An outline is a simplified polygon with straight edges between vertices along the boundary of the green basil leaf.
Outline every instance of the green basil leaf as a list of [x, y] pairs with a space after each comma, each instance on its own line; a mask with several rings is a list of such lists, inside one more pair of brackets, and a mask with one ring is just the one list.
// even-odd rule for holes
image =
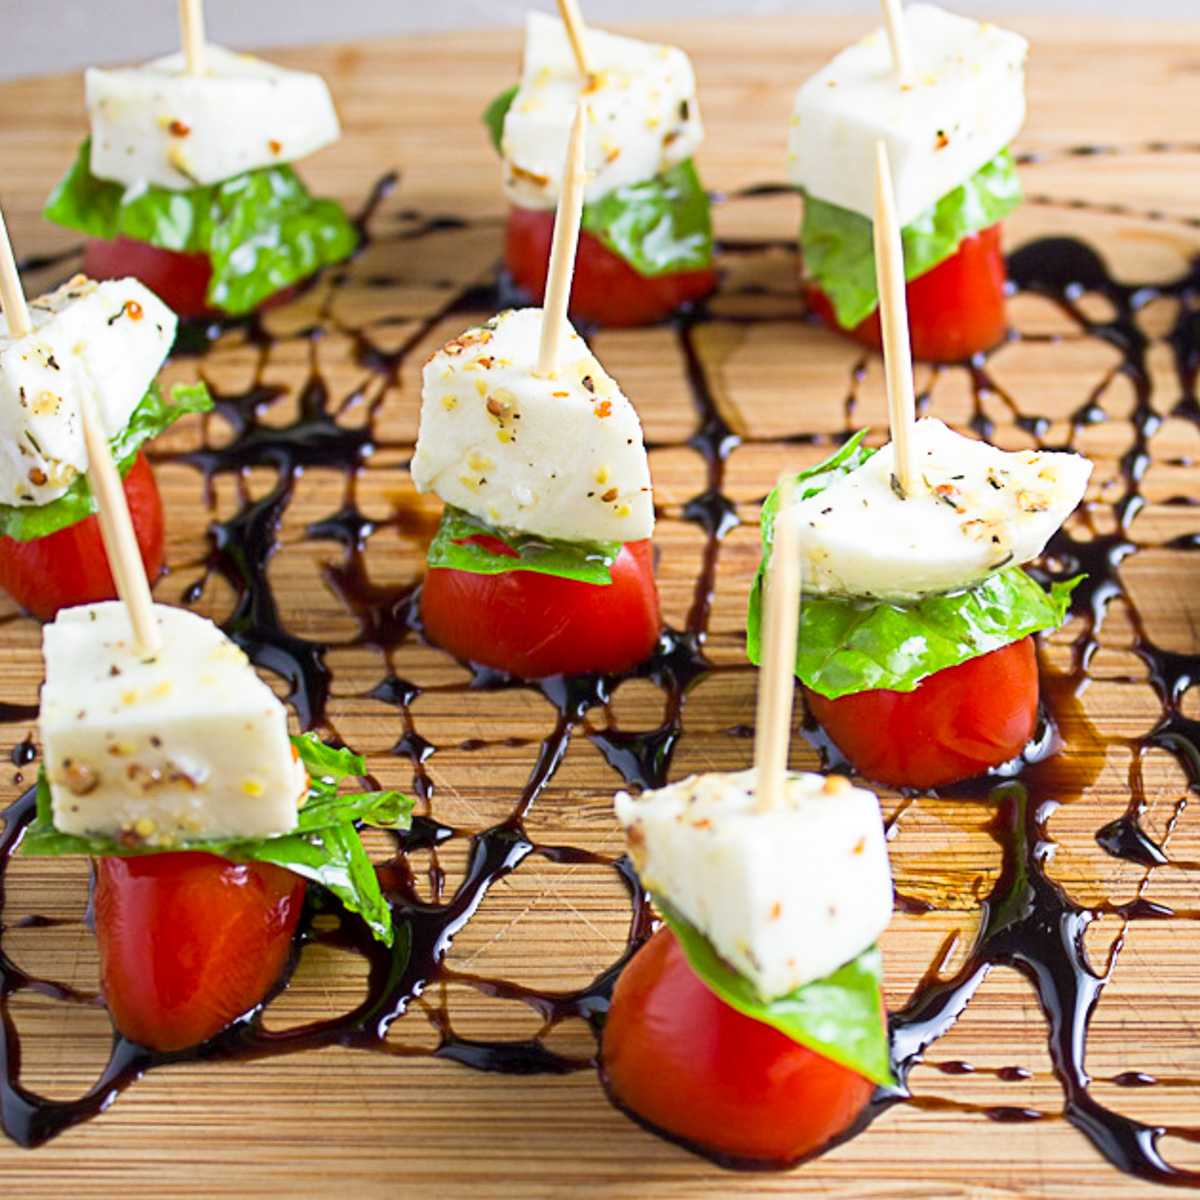
[[346, 777], [363, 775], [365, 771], [365, 760], [349, 749], [328, 746], [315, 734], [310, 732], [291, 739], [301, 761], [310, 777], [310, 799], [313, 791], [330, 792], [336, 794], [337, 785]]
[[197, 226], [199, 239], [211, 262], [213, 272], [206, 297], [214, 306], [234, 315], [251, 311], [274, 293], [313, 274], [319, 267], [346, 259], [358, 245], [359, 233], [336, 201], [312, 197], [291, 167], [281, 166], [249, 172], [213, 186]]
[[[620, 552], [621, 542], [567, 542], [544, 538], [538, 535], [498, 529], [457, 508], [447, 505], [427, 555], [428, 565], [488, 575], [524, 570], [601, 585], [611, 583], [611, 568]], [[494, 553], [468, 539], [478, 536], [493, 537], [515, 552], [516, 557]]]
[[911, 604], [867, 603], [828, 597], [806, 597], [801, 610], [795, 674], [810, 688], [830, 698], [874, 688], [911, 692], [926, 676], [1015, 642], [1030, 634], [1062, 624], [1077, 579], [1053, 584], [1049, 595], [1018, 566], [1008, 566], [965, 591], [927, 597]]
[[766, 1001], [759, 995], [753, 984], [727, 964], [717, 953], [704, 935], [656, 895], [654, 901], [679, 941], [694, 972], [722, 1001], [750, 1018], [772, 1026], [796, 1042], [882, 1085], [893, 1084], [886, 1021], [881, 989], [882, 959], [878, 947], [871, 947], [827, 977], [802, 986], [787, 995]]
[[[158, 385], [154, 383], [132, 414], [126, 427], [110, 440], [110, 447], [122, 478], [128, 474], [143, 443], [160, 433], [185, 413], [206, 412], [212, 408], [212, 399], [205, 384], [174, 385], [169, 399], [164, 397]], [[24, 506], [0, 505], [0, 535], [20, 541], [30, 541], [74, 524], [93, 514], [98, 509], [85, 475], [76, 477], [62, 496], [45, 504]]]
[[[800, 238], [805, 267], [809, 278], [830, 298], [839, 326], [852, 330], [878, 307], [878, 299], [871, 219], [806, 194]], [[906, 279], [913, 280], [953, 255], [964, 239], [998, 222], [1018, 205], [1022, 195], [1019, 177], [1010, 151], [1004, 150], [964, 183], [947, 194], [902, 230]]]
[[[929, 675], [1063, 623], [1073, 590], [1083, 576], [1052, 584], [1049, 594], [1016, 565], [1004, 568], [970, 588], [907, 603], [862, 601], [851, 598], [805, 595], [800, 612], [795, 674], [803, 684], [830, 698], [872, 689], [911, 691]], [[780, 489], [769, 495], [762, 509], [763, 556], [751, 590], [747, 622], [747, 655], [754, 664], [762, 662], [762, 610], [765, 564], [769, 562]], [[810, 498], [869, 459], [874, 451], [861, 446], [864, 430], [826, 461], [796, 476], [797, 500]]]
[[33, 856], [58, 856], [71, 854], [125, 856], [199, 849], [237, 862], [258, 861], [276, 863], [331, 890], [346, 908], [363, 916], [376, 938], [390, 945], [393, 938], [390, 911], [379, 887], [378, 879], [353, 824], [356, 820], [381, 828], [408, 829], [414, 801], [401, 793], [390, 791], [339, 795], [338, 784], [348, 776], [363, 774], [364, 760], [350, 751], [325, 746], [314, 734], [308, 734], [291, 739], [310, 777], [309, 797], [299, 815], [297, 830], [278, 837], [259, 839], [181, 839], [167, 851], [160, 847], [127, 845], [109, 837], [64, 834], [54, 827], [51, 795], [44, 769], [39, 772], [36, 797], [37, 819], [25, 830], [21, 845], [22, 853]]
[[706, 268], [712, 262], [713, 246], [710, 203], [691, 159], [673, 165], [655, 178], [621, 187], [584, 207], [581, 225], [643, 276], [652, 277], [670, 273]]
[[195, 193], [150, 187], [126, 200], [124, 185], [92, 177], [89, 164], [90, 142], [86, 139], [68, 173], [52, 192], [42, 214], [54, 222], [100, 239], [109, 240], [122, 236], [181, 253], [201, 250], [195, 242]]
[[514, 84], [494, 98], [484, 111], [482, 119], [487, 129], [490, 141], [497, 153], [502, 153], [502, 142], [505, 118], [519, 90], [519, 84]]
[[238, 845], [233, 853], [224, 855], [238, 861], [257, 861], [274, 863], [323, 886], [333, 893], [345, 908], [362, 916], [376, 939], [388, 946], [392, 945], [394, 934], [391, 911], [380, 889], [377, 874], [352, 823], [341, 822], [326, 827]]
[[362, 757], [347, 749], [327, 746], [312, 732], [290, 739], [310, 777], [308, 798], [298, 817], [297, 832], [306, 832], [348, 822], [360, 821], [378, 828], [405, 829], [409, 827], [414, 801], [399, 791], [340, 793], [337, 786], [348, 777], [365, 774], [365, 763]]
[[210, 258], [213, 274], [206, 297], [213, 306], [234, 315], [250, 311], [273, 293], [311, 275], [322, 266], [346, 258], [358, 244], [358, 232], [336, 202], [312, 197], [291, 167], [285, 164], [254, 170], [210, 186], [178, 191], [152, 185], [136, 191], [90, 175], [89, 142], [85, 141], [74, 164], [49, 198], [43, 214], [55, 222], [107, 241], [122, 236], [180, 253], [204, 253]]

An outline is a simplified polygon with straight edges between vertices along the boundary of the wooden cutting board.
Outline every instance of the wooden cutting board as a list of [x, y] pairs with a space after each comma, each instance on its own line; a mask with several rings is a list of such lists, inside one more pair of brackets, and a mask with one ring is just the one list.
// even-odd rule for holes
[[[428, 1057], [442, 1011], [464, 1038], [529, 1039], [540, 1025], [530, 1010], [459, 984], [425, 998], [393, 1026], [388, 1055], [335, 1048], [249, 1063], [194, 1064], [152, 1071], [97, 1118], [30, 1152], [0, 1137], [0, 1181], [6, 1196], [326, 1195], [337, 1187], [365, 1195], [518, 1196], [1133, 1197], [1158, 1190], [1111, 1167], [1063, 1117], [1041, 1012], [1025, 977], [999, 966], [910, 1080], [918, 1101], [893, 1107], [860, 1137], [790, 1174], [729, 1174], [640, 1130], [608, 1105], [592, 1071], [533, 1077], [486, 1074]], [[169, 379], [204, 377], [226, 394], [246, 389], [256, 376], [282, 393], [264, 420], [285, 424], [302, 385], [318, 372], [352, 426], [376, 400], [375, 452], [357, 483], [358, 506], [380, 524], [365, 557], [372, 582], [400, 587], [416, 579], [437, 505], [416, 501], [403, 467], [415, 433], [420, 362], [479, 312], [436, 316], [494, 273], [505, 209], [478, 113], [516, 74], [518, 35], [486, 32], [324, 47], [272, 56], [328, 77], [347, 135], [303, 168], [312, 186], [358, 209], [380, 176], [398, 169], [399, 185], [372, 219], [373, 244], [354, 266], [266, 319], [275, 339], [265, 351], [234, 330], [207, 357], [174, 362]], [[684, 45], [696, 60], [708, 137], [698, 162], [707, 185], [727, 195], [716, 214], [727, 278], [695, 345], [721, 415], [743, 442], [726, 460], [721, 486], [743, 522], [720, 542], [705, 648], [713, 669], [690, 692], [671, 774], [747, 765], [754, 679], [743, 658], [745, 600], [757, 561], [757, 505], [781, 469], [826, 452], [781, 439], [885, 422], [880, 364], [806, 323], [794, 287], [797, 203], [790, 195], [744, 196], [742, 189], [781, 181], [786, 123], [795, 86], [863, 27], [844, 20], [725, 21], [637, 31]], [[1063, 704], [1063, 806], [1049, 818], [1050, 874], [1080, 906], [1111, 909], [1142, 897], [1176, 913], [1155, 921], [1094, 920], [1086, 940], [1096, 972], [1111, 972], [1091, 1023], [1087, 1065], [1099, 1101], [1154, 1125], [1200, 1124], [1200, 1043], [1194, 1031], [1200, 980], [1199, 827], [1180, 763], [1160, 750], [1144, 757], [1145, 826], [1172, 862], [1152, 869], [1106, 855], [1094, 834], [1127, 808], [1138, 741], [1162, 715], [1134, 640], [1196, 654], [1195, 562], [1176, 540], [1200, 532], [1200, 517], [1173, 498], [1197, 495], [1195, 425], [1168, 419], [1154, 437], [1121, 598], [1113, 602], [1077, 704]], [[1028, 123], [1018, 141], [1029, 200], [1005, 225], [1010, 248], [1051, 233], [1079, 236], [1101, 252], [1116, 278], [1145, 284], [1177, 278], [1200, 251], [1200, 25], [1024, 20], [1032, 44]], [[468, 692], [466, 671], [411, 639], [387, 654], [356, 643], [357, 627], [321, 572], [343, 554], [335, 542], [305, 539], [305, 525], [336, 510], [345, 492], [341, 475], [313, 468], [297, 483], [270, 576], [285, 625], [300, 636], [335, 644], [329, 726], [365, 755], [384, 784], [412, 787], [411, 759], [393, 752], [404, 730], [396, 708], [365, 695], [390, 671], [425, 689], [410, 711], [415, 730], [438, 749], [427, 764], [437, 819], [468, 833], [501, 821], [527, 781], [554, 714], [535, 691]], [[534, 858], [493, 888], [450, 954], [459, 970], [549, 990], [581, 987], [622, 952], [629, 908], [611, 869]], [[917, 900], [884, 937], [890, 1007], [900, 1007], [927, 971], [952, 972], [970, 945], [1001, 863], [983, 787], [953, 800], [885, 798], [899, 892]], [[1044, 299], [1019, 297], [1011, 315], [1023, 337], [988, 360], [993, 389], [978, 400], [1004, 445], [1025, 445], [1012, 413], [1046, 415], [1067, 436], [1069, 417], [1096, 396], [1111, 419], [1082, 429], [1075, 444], [1096, 459], [1095, 537], [1110, 535], [1134, 391], [1117, 351]], [[599, 334], [594, 349], [644, 413], [659, 506], [660, 585], [668, 624], [703, 623], [703, 533], [682, 508], [710, 485], [707, 465], [688, 443], [696, 421], [675, 335], [665, 329]], [[60, 252], [78, 239], [39, 220], [40, 203], [71, 159], [84, 130], [81, 80], [67, 76], [0, 87], [0, 192], [19, 257]], [[587, 735], [615, 720], [626, 730], [652, 729], [662, 721], [664, 694], [645, 680], [621, 685], [608, 712], [593, 710], [527, 821], [532, 837], [614, 856], [621, 844], [608, 802], [619, 781]], [[18, 862], [9, 873], [0, 949], [31, 974], [95, 990], [95, 951], [82, 922], [87, 880], [83, 864]], [[195, 469], [169, 460], [200, 443], [200, 423], [188, 423], [157, 445], [171, 568], [157, 595], [174, 603], [203, 574], [206, 527], [273, 485], [269, 466], [219, 478], [207, 497]], [[9, 998], [28, 1087], [65, 1100], [87, 1089], [107, 1058], [110, 1030], [103, 1010], [21, 993]], [[359, 961], [329, 951], [306, 954], [292, 987], [269, 1011], [271, 1029], [332, 1017], [358, 1003], [364, 987]], [[1196, 383], [1166, 342], [1178, 302], [1158, 299], [1142, 311], [1152, 406], [1166, 414]], [[33, 704], [41, 676], [36, 623], [0, 607], [0, 700]], [[967, 371], [917, 369], [935, 414], [963, 424], [975, 405]], [[569, 1021], [547, 1038], [563, 1054], [591, 1053], [587, 1028]], [[414, 343], [392, 375], [363, 365], [363, 339], [387, 352]], [[464, 867], [466, 837], [453, 840], [440, 857], [449, 896]], [[1046, 671], [1066, 671], [1077, 621], [1046, 648]], [[218, 618], [229, 614], [231, 591], [212, 579], [197, 606]], [[1162, 1148], [1176, 1165], [1197, 1165], [1200, 1149], [1168, 1138]], [[0, 750], [14, 750], [32, 730], [24, 720], [0, 726]], [[1081, 296], [1079, 313], [1107, 321], [1106, 300]], [[0, 786], [2, 804], [23, 789], [15, 766]], [[816, 753], [797, 738], [793, 764], [814, 767]], [[32, 287], [65, 273], [69, 262], [30, 278]], [[428, 894], [428, 854], [413, 863]], [[1131, 1089], [1132, 1071], [1158, 1083]], [[215, 420], [203, 436], [229, 436]]]

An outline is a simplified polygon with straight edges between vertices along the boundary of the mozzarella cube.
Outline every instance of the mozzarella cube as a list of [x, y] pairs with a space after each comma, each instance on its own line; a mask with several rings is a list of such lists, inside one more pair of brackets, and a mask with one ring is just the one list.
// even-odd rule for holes
[[425, 364], [419, 434], [411, 466], [412, 479], [420, 492], [433, 491], [446, 502], [498, 527], [569, 541], [637, 541], [652, 535], [654, 516], [649, 470], [639, 418], [632, 404], [591, 353], [586, 343], [569, 325], [563, 338], [559, 370], [547, 378], [536, 374], [543, 315], [540, 309], [509, 310], [443, 346]]
[[253, 839], [286, 833], [296, 827], [298, 810], [307, 796], [307, 776], [289, 741], [285, 708], [242, 653], [213, 623], [185, 609], [155, 604], [154, 613], [164, 635], [164, 649], [148, 658], [139, 650], [125, 606], [117, 601], [64, 609], [43, 631], [46, 672], [39, 720], [56, 827], [64, 833], [117, 837], [167, 849], [182, 839]]
[[912, 81], [903, 87], [895, 73], [888, 36], [882, 27], [836, 56], [799, 89], [793, 110], [788, 149], [788, 174], [794, 186], [819, 199], [873, 219], [876, 142], [887, 144], [900, 225], [907, 226], [949, 192], [963, 184], [1013, 140], [1025, 117], [1024, 64], [1029, 43], [1021, 36], [926, 4], [910, 4], [903, 10], [913, 61]]
[[507, 193], [513, 203], [526, 208], [552, 208], [556, 205], [576, 105], [582, 91], [588, 107], [585, 162], [589, 177], [584, 200], [592, 203], [620, 187], [654, 178], [668, 167], [691, 157], [703, 139], [694, 74], [689, 58], [681, 49], [632, 39], [589, 28], [586, 32], [586, 52], [594, 77], [586, 91], [562, 20], [532, 11], [527, 16], [525, 52], [520, 87], [506, 116], [502, 141]]
[[173, 342], [177, 323], [175, 315], [151, 292], [134, 278], [97, 283], [78, 275], [58, 290], [29, 303], [32, 332], [16, 339], [8, 335], [6, 322], [0, 321], [0, 503], [17, 506], [43, 504], [59, 498], [87, 467], [79, 398], [90, 394], [108, 438], [122, 430], [154, 379]]
[[294, 71], [211, 44], [205, 47], [205, 73], [188, 75], [182, 52], [137, 67], [112, 70], [89, 68], [85, 76], [86, 100], [91, 122], [90, 170], [93, 176], [139, 190], [149, 185], [180, 191], [218, 183], [251, 170], [293, 161], [337, 140], [341, 132], [327, 84], [315, 73]]
[[969, 587], [1010, 563], [1020, 564], [1035, 558], [1083, 497], [1092, 468], [1091, 461], [1076, 453], [1035, 451], [1006, 452], [980, 440], [958, 434], [936, 419], [926, 418], [915, 423], [912, 445], [917, 480], [907, 498], [901, 499], [893, 487], [894, 449], [889, 443], [859, 468], [794, 506], [800, 526], [804, 590], [809, 592], [903, 601]]
[[616, 813], [627, 834], [629, 851], [643, 885], [666, 902], [705, 935], [719, 955], [753, 984], [764, 999], [774, 999], [835, 971], [875, 943], [890, 921], [894, 890], [877, 796], [839, 776], [789, 773], [781, 806], [756, 812], [757, 769], [735, 773], [696, 775], [634, 799], [624, 791], [615, 797]]

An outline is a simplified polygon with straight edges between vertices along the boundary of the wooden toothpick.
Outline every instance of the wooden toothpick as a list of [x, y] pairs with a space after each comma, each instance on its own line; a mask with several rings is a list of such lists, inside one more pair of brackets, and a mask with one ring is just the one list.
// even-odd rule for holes
[[761, 812], [781, 807], [784, 800], [794, 694], [794, 680], [801, 585], [798, 524], [793, 507], [794, 479], [781, 480], [772, 551], [764, 583], [761, 659], [756, 710], [755, 760], [758, 788], [754, 810]]
[[900, 0], [881, 0], [891, 49], [894, 68], [901, 87], [911, 86], [913, 75], [910, 45]]
[[912, 441], [915, 418], [915, 402], [911, 348], [906, 300], [903, 252], [886, 144], [879, 140], [876, 149], [876, 180], [874, 240], [890, 430], [894, 451], [893, 485], [903, 499], [911, 494], [916, 477]]
[[586, 27], [581, 16], [576, 0], [558, 0], [558, 8], [566, 29], [579, 70], [585, 81], [590, 79], [592, 75], [586, 49]]
[[25, 336], [32, 331], [32, 325], [22, 286], [2, 212], [0, 212], [0, 301], [8, 328], [9, 335], [14, 338]]
[[556, 215], [543, 307], [543, 322], [537, 370], [539, 376], [551, 376], [557, 371], [563, 330], [566, 325], [583, 204], [586, 175], [584, 166], [586, 106], [580, 99], [572, 127]]
[[180, 0], [180, 23], [186, 62], [186, 70], [189, 75], [203, 75], [205, 71], [205, 32], [202, 0]]
[[85, 394], [80, 397], [80, 409], [88, 458], [88, 484], [97, 503], [103, 543], [120, 598], [126, 606], [141, 653], [147, 656], [160, 652], [163, 646], [162, 631], [154, 616], [152, 598], [121, 480], [91, 395]]

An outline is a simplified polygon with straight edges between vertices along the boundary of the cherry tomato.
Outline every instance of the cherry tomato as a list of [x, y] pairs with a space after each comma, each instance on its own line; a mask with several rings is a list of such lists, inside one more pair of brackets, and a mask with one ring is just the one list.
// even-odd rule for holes
[[797, 1043], [773, 1027], [754, 1020], [725, 1004], [694, 974], [674, 934], [664, 925], [635, 955], [617, 980], [602, 1038], [600, 1071], [611, 1098], [647, 1124], [712, 1156], [754, 1164], [785, 1166], [816, 1153], [852, 1126], [875, 1090], [868, 1079]]
[[970, 778], [1017, 757], [1032, 736], [1037, 723], [1038, 683], [1036, 656], [1031, 636], [928, 676], [911, 693], [876, 689], [830, 699], [804, 688], [810, 711], [857, 771], [867, 779], [895, 786], [927, 788]]
[[[118, 597], [106, 557], [97, 515], [93, 516], [40, 538], [22, 541], [0, 536], [0, 587], [26, 610], [43, 621], [53, 618], [60, 608]], [[123, 484], [146, 573], [151, 582], [157, 578], [163, 568], [163, 507], [152, 469], [140, 451]]]
[[211, 274], [210, 259], [203, 253], [186, 254], [159, 248], [144, 242], [120, 236], [112, 240], [93, 239], [87, 243], [81, 269], [85, 275], [95, 279], [118, 279], [134, 275], [180, 317], [188, 318], [220, 316], [219, 312], [208, 305], [206, 296]]
[[[144, 284], [181, 318], [219, 318], [227, 315], [207, 302], [207, 293], [212, 273], [209, 259], [204, 253], [181, 253], [163, 249], [144, 242], [119, 236], [112, 240], [93, 239], [87, 243], [81, 268], [84, 274], [95, 279], [116, 279], [133, 276]], [[261, 310], [271, 308], [293, 297], [298, 291], [297, 285], [290, 285], [273, 294], [257, 307]]]
[[[606, 586], [521, 570], [489, 576], [445, 568], [429, 569], [421, 593], [421, 616], [428, 639], [460, 659], [502, 670], [523, 678], [540, 678], [552, 674], [590, 672], [618, 673], [630, 669], [649, 655], [658, 641], [661, 623], [650, 539], [624, 545], [611, 570], [612, 582]], [[513, 553], [503, 544], [487, 538], [493, 551]]]
[[149, 1048], [168, 1051], [200, 1044], [260, 1002], [283, 969], [302, 907], [306, 886], [304, 879], [272, 863], [239, 864], [202, 852], [172, 852], [134, 857], [106, 857], [98, 859], [93, 909], [100, 954], [100, 987], [115, 1025], [126, 1037]]
[[[907, 284], [906, 291], [913, 358], [929, 362], [960, 362], [999, 344], [1006, 337], [1005, 292], [1006, 274], [998, 223], [964, 240], [954, 255]], [[824, 323], [877, 351], [882, 351], [882, 337], [878, 309], [848, 332], [838, 325], [831, 301], [818, 286], [807, 287], [808, 303]]]
[[[572, 316], [586, 322], [615, 327], [648, 325], [663, 320], [687, 304], [696, 302], [714, 291], [717, 278], [715, 267], [669, 273], [657, 276], [643, 276], [590, 232], [580, 232], [570, 306]], [[513, 207], [510, 212], [505, 239], [505, 264], [515, 283], [539, 305], [544, 297], [555, 212]]]

